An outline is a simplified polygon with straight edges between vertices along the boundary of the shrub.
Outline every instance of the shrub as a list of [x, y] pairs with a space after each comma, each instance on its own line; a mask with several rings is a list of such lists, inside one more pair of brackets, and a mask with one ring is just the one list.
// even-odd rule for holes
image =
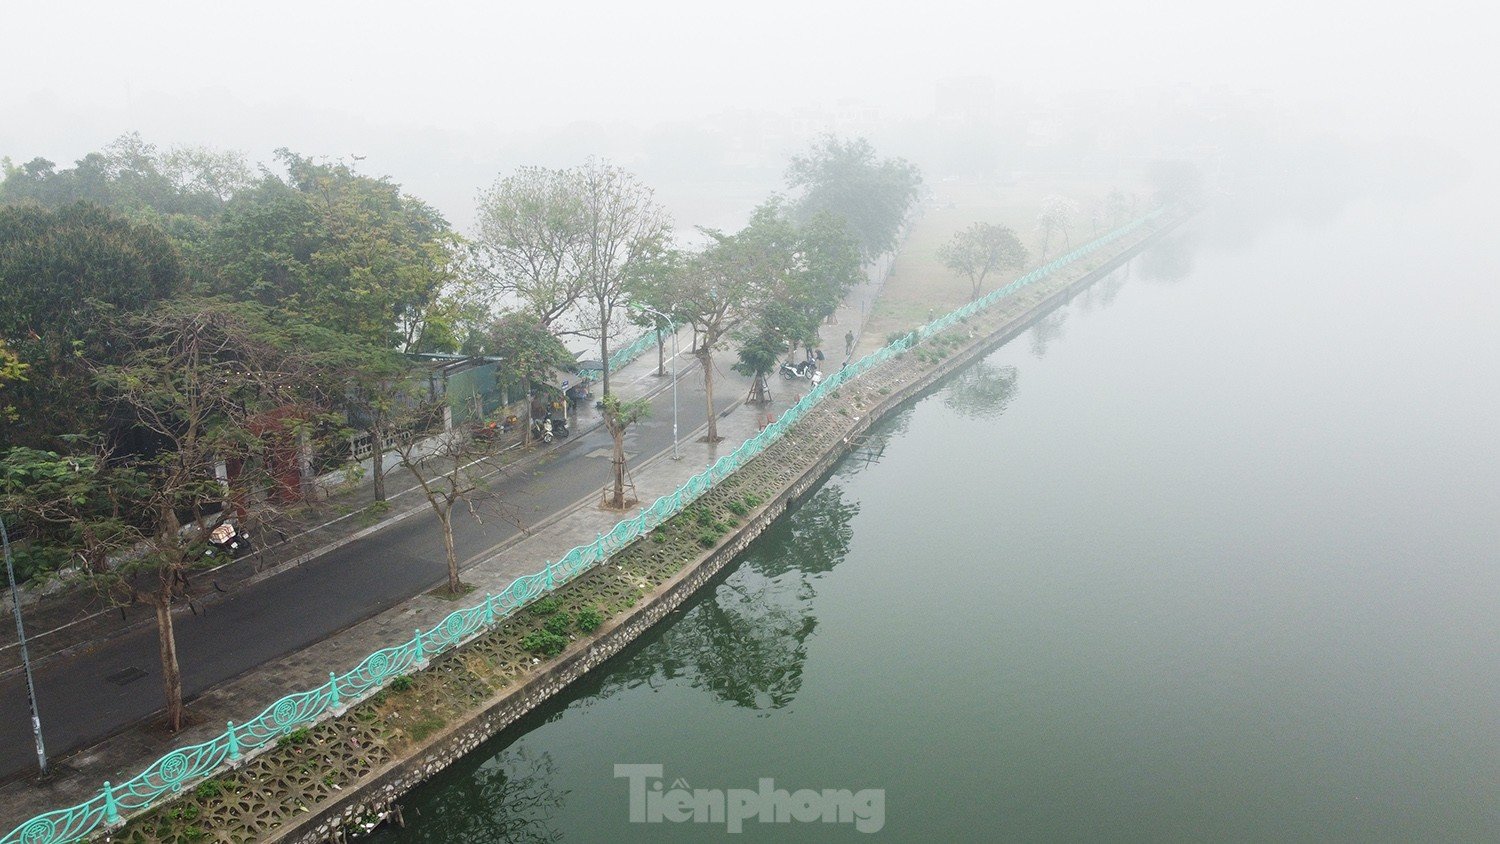
[[305, 726], [294, 730], [281, 737], [276, 744], [280, 748], [303, 745], [310, 741], [310, 731]]
[[392, 679], [389, 685], [390, 689], [395, 692], [404, 692], [409, 690], [414, 687], [415, 681], [410, 675], [401, 675]]
[[429, 717], [413, 725], [411, 729], [411, 736], [413, 740], [419, 742], [423, 740], [432, 733], [441, 728], [445, 725], [445, 721], [436, 717]]
[[230, 789], [228, 784], [223, 781], [215, 779], [209, 779], [199, 784], [195, 790], [195, 795], [200, 799], [212, 799], [220, 796]]
[[726, 508], [736, 515], [742, 517], [746, 515], [748, 511], [747, 507], [743, 502], [736, 500], [731, 500], [726, 504]]
[[547, 617], [543, 625], [543, 629], [554, 634], [565, 636], [572, 624], [573, 620], [569, 612], [564, 611], [560, 611]]
[[752, 509], [759, 506], [764, 501], [761, 497], [753, 493], [751, 493], [746, 495], [745, 499], [745, 503]]
[[555, 597], [549, 596], [541, 599], [535, 602], [529, 607], [529, 611], [533, 614], [538, 615], [548, 615], [557, 611], [560, 606], [560, 602]]
[[566, 647], [569, 641], [565, 637], [547, 630], [538, 630], [530, 633], [521, 640], [521, 644], [527, 651], [544, 656], [550, 657], [562, 652]]
[[580, 610], [577, 617], [576, 622], [578, 629], [585, 633], [590, 633], [597, 629], [602, 623], [604, 619], [603, 614], [594, 607], [587, 607]]

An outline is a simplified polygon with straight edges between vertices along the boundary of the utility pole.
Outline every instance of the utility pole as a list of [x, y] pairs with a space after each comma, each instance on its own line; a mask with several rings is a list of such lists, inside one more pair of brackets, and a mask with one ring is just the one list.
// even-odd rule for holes
[[673, 422], [673, 447], [672, 460], [680, 460], [678, 433], [677, 363], [678, 351], [677, 326], [671, 317], [653, 308], [637, 303], [632, 303], [627, 307], [632, 307], [652, 314], [667, 321], [672, 331], [673, 347], [672, 370]]
[[18, 588], [16, 583], [7, 530], [3, 518], [0, 518], [0, 544], [3, 544], [3, 551], [9, 587], [11, 592], [18, 635], [19, 648], [26, 679], [30, 713], [40, 771], [43, 776], [48, 775], [48, 767], [36, 697], [31, 666], [27, 649]]

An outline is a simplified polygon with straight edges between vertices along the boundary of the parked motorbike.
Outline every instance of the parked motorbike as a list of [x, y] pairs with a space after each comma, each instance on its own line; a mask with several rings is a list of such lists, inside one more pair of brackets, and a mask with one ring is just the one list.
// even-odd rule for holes
[[804, 360], [794, 364], [783, 361], [780, 366], [780, 373], [784, 379], [791, 380], [802, 378], [811, 378], [817, 367], [816, 362], [811, 360]]
[[546, 418], [533, 421], [531, 432], [533, 438], [538, 439], [545, 443], [552, 443], [555, 439], [566, 438], [570, 433], [565, 419]]
[[250, 539], [248, 535], [242, 531], [231, 521], [226, 521], [210, 532], [205, 556], [227, 556], [232, 559], [252, 550]]

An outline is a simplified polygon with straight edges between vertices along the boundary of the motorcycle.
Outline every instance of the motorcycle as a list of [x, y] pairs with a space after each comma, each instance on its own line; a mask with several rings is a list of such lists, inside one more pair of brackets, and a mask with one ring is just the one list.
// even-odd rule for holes
[[226, 521], [215, 528], [210, 532], [205, 556], [211, 557], [218, 555], [227, 556], [232, 559], [252, 550], [250, 539], [248, 535], [242, 531], [231, 521]]
[[544, 443], [552, 443], [555, 439], [566, 438], [569, 434], [568, 427], [565, 419], [554, 419], [550, 417], [533, 421], [531, 431], [532, 437], [540, 440]]
[[800, 378], [811, 378], [818, 368], [814, 360], [804, 360], [795, 364], [783, 361], [779, 370], [783, 378], [787, 380], [792, 380]]

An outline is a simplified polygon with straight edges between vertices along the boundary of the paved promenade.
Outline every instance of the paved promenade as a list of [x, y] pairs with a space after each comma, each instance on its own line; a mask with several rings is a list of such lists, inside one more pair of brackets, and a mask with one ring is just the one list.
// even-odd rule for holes
[[[14, 777], [0, 789], [0, 835], [36, 814], [94, 797], [102, 781], [123, 782], [173, 748], [206, 740], [222, 731], [227, 721], [244, 722], [287, 693], [322, 685], [330, 671], [345, 671], [373, 651], [408, 639], [416, 628], [430, 628], [455, 608], [477, 602], [486, 593], [499, 593], [516, 577], [533, 572], [635, 513], [604, 510], [598, 505], [608, 468], [609, 451], [603, 431], [587, 432], [599, 421], [590, 408], [566, 445], [518, 464], [505, 486], [525, 509], [530, 497], [540, 501], [560, 470], [594, 479], [590, 492], [559, 507], [534, 506], [523, 520], [529, 529], [472, 554], [462, 576], [476, 591], [456, 604], [424, 593], [441, 582], [442, 548], [434, 517], [421, 495], [400, 495], [383, 524], [365, 528], [344, 519], [340, 529], [325, 525], [316, 541], [347, 553], [380, 554], [386, 534], [412, 524], [424, 525], [426, 576], [414, 580], [406, 598], [356, 620], [326, 638], [267, 659], [196, 692], [189, 702], [191, 725], [179, 734], [168, 734], [150, 717], [124, 729], [106, 728], [108, 736], [72, 753], [61, 753], [56, 775], [46, 782]], [[677, 388], [681, 426], [678, 461], [671, 458], [670, 378], [656, 377], [656, 352], [650, 351], [612, 377], [612, 386], [623, 396], [653, 395], [653, 416], [627, 434], [626, 447], [636, 495], [646, 506], [755, 434], [770, 414], [778, 414], [805, 394], [809, 382], [772, 379], [772, 405], [764, 408], [743, 405], [750, 382], [732, 371], [733, 352], [716, 354], [715, 392], [721, 442], [711, 446], [702, 442], [705, 399], [700, 367], [685, 351], [688, 335], [684, 330]], [[825, 329], [825, 370], [836, 368], [844, 358], [845, 332], [861, 335], [862, 319], [878, 294], [881, 266], [876, 266], [869, 281], [853, 290]], [[331, 557], [333, 550], [309, 560], [297, 559], [310, 553], [301, 550], [282, 563], [239, 575], [239, 582], [252, 586], [265, 579], [294, 582], [301, 567]], [[29, 731], [0, 729], [7, 756], [24, 758], [30, 752]], [[360, 596], [340, 592], [305, 596], [313, 608], [357, 600]], [[68, 667], [90, 657], [77, 649], [55, 648], [52, 662]], [[8, 710], [24, 706], [16, 676], [11, 677]], [[76, 706], [108, 709], [109, 701], [74, 700]], [[74, 628], [81, 631], [91, 621], [87, 617]], [[145, 689], [159, 697], [155, 682]]]

